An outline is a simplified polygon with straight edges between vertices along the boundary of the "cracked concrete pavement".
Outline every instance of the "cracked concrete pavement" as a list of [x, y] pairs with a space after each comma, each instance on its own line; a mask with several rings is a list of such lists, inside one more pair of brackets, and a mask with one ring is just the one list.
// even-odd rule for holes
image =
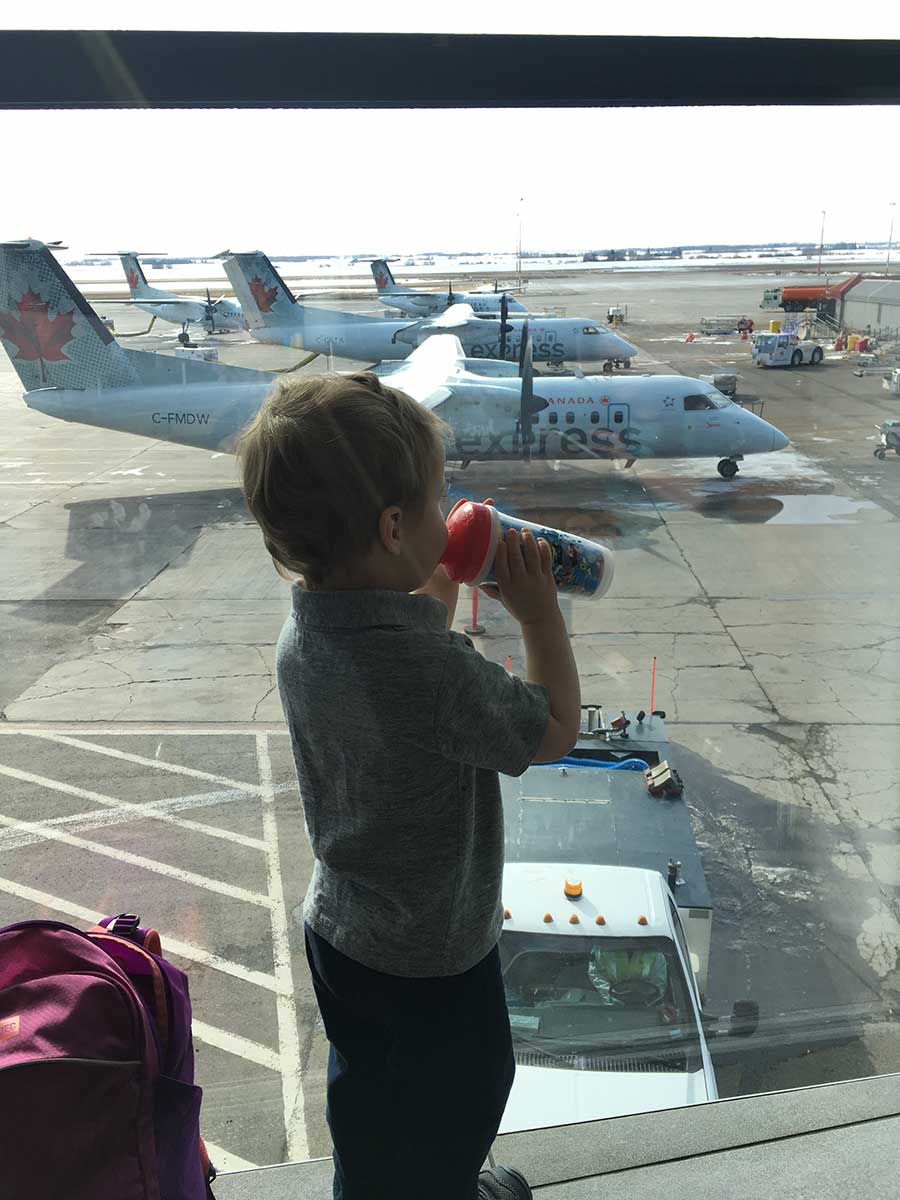
[[[900, 715], [900, 462], [872, 460], [872, 425], [895, 413], [878, 379], [858, 379], [838, 360], [814, 371], [750, 371], [748, 348], [735, 340], [683, 344], [683, 334], [711, 311], [754, 311], [768, 277], [689, 273], [677, 291], [656, 291], [653, 274], [616, 279], [616, 292], [630, 304], [629, 337], [653, 356], [646, 369], [700, 374], [734, 364], [740, 372], [739, 391], [765, 399], [767, 416], [793, 439], [789, 451], [747, 460], [733, 482], [719, 480], [712, 462], [642, 463], [629, 472], [607, 464], [476, 466], [451, 473], [451, 494], [493, 495], [499, 507], [610, 543], [618, 558], [613, 590], [602, 602], [563, 602], [586, 699], [614, 711], [648, 707], [651, 657], [658, 660], [656, 706], [665, 709], [716, 905], [709, 1004], [720, 1011], [749, 994], [764, 1012], [865, 1010], [871, 1018], [861, 1039], [808, 1054], [765, 1055], [719, 1072], [723, 1093], [758, 1090], [900, 1068], [892, 1014], [900, 996]], [[101, 724], [274, 729], [281, 725], [272, 653], [289, 601], [241, 501], [231, 458], [59, 422], [25, 409], [8, 359], [0, 355], [0, 406], [5, 432], [0, 457], [0, 634], [5, 670], [0, 676], [0, 707], [8, 730]], [[524, 665], [521, 638], [502, 607], [481, 598], [482, 653], [519, 671]], [[24, 780], [8, 781], [1, 811], [24, 820], [66, 819], [78, 813]], [[609, 298], [602, 276], [541, 282], [532, 295], [600, 315]], [[287, 364], [294, 352], [242, 343], [231, 334], [218, 342], [223, 360], [258, 366]], [[64, 870], [64, 851], [33, 845], [21, 861], [22, 881]], [[265, 1139], [236, 1143], [247, 1158], [279, 1152]], [[258, 1085], [248, 1077], [227, 1102], [241, 1107]], [[234, 818], [235, 804], [204, 799], [225, 823]], [[180, 812], [185, 798], [153, 794]], [[121, 826], [131, 839], [144, 837], [140, 823]], [[456, 624], [461, 630], [470, 616], [463, 596]], [[231, 938], [251, 942], [259, 932], [248, 927]], [[313, 1129], [311, 1145], [325, 1153], [321, 1129]], [[104, 783], [76, 778], [76, 785], [103, 791]], [[293, 888], [302, 895], [302, 854]], [[59, 776], [74, 769], [61, 754]], [[278, 783], [290, 785], [287, 759]]]

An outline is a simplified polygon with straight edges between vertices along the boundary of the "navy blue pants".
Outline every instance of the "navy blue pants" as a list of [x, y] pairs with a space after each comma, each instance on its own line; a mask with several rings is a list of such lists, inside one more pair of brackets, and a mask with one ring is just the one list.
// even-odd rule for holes
[[340, 953], [306, 925], [306, 952], [330, 1048], [326, 1113], [334, 1147], [334, 1200], [475, 1200], [479, 1172], [498, 1129], [515, 1073], [510, 1030], [497, 948], [464, 974], [446, 977], [408, 978], [379, 973]]

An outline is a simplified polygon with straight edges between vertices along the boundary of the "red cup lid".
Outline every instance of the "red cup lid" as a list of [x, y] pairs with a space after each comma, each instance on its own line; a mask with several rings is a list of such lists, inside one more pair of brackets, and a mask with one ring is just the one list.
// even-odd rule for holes
[[451, 510], [446, 521], [449, 535], [447, 545], [440, 561], [444, 566], [448, 577], [455, 582], [466, 583], [476, 580], [481, 572], [490, 547], [493, 525], [493, 518], [490, 508], [484, 504], [464, 499], [457, 502]]

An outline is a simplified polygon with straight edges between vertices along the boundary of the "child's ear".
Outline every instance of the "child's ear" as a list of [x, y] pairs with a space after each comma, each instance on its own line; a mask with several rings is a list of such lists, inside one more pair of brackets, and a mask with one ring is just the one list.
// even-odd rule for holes
[[401, 535], [402, 511], [397, 505], [384, 509], [380, 516], [378, 527], [379, 539], [384, 549], [390, 554], [397, 555], [401, 554]]

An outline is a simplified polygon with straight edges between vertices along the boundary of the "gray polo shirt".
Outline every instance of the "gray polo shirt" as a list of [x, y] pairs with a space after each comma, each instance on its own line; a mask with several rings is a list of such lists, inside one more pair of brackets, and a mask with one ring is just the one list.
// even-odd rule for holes
[[504, 848], [502, 807], [497, 771], [518, 776], [528, 767], [543, 737], [549, 717], [549, 698], [544, 686], [523, 681], [482, 657], [467, 637], [446, 630], [446, 606], [436, 599], [387, 590], [308, 592], [294, 586], [292, 610], [277, 647], [277, 673], [315, 865], [303, 908], [306, 922], [335, 948], [364, 965], [389, 974], [418, 977], [454, 975], [473, 967], [497, 943], [502, 924], [500, 901]]

